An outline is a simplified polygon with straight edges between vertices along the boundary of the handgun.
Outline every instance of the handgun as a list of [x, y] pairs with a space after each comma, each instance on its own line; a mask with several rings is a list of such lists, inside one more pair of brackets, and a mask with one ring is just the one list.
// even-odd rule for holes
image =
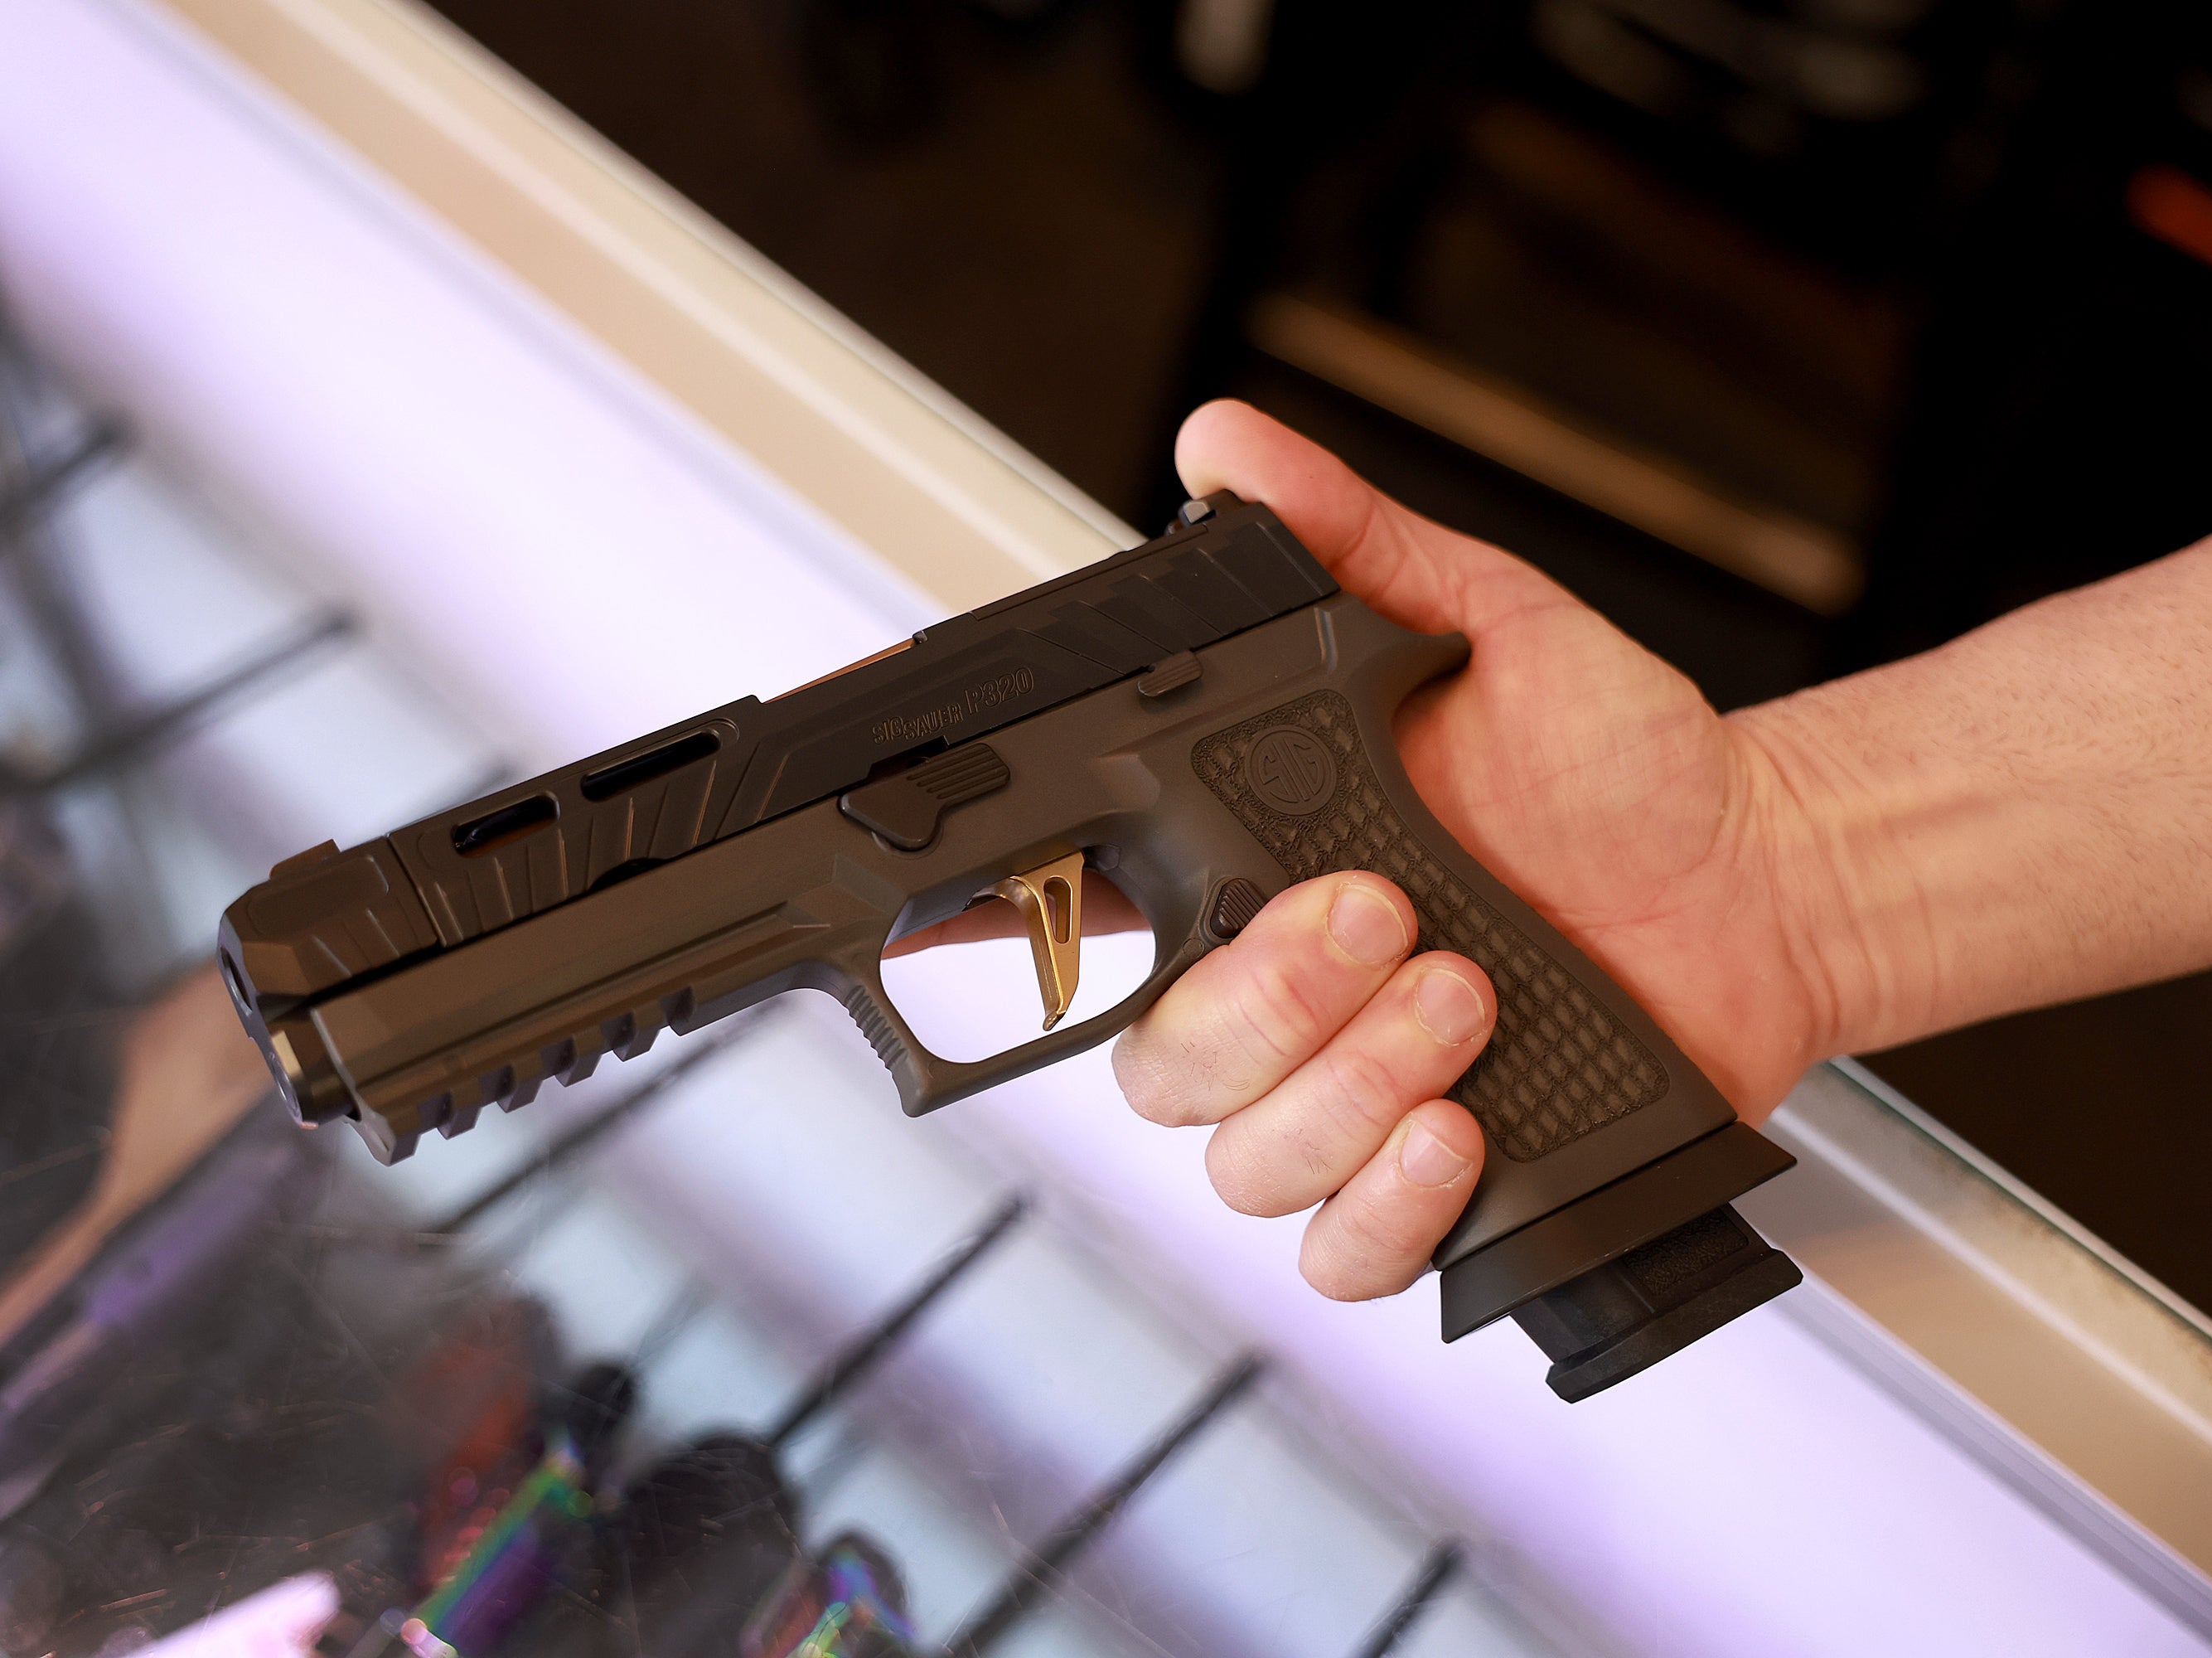
[[[425, 1131], [463, 1132], [486, 1106], [521, 1106], [548, 1078], [573, 1083], [610, 1052], [625, 1058], [792, 988], [822, 990], [842, 1003], [894, 1079], [905, 1112], [919, 1115], [1111, 1038], [1287, 885], [1338, 870], [1369, 869], [1398, 883], [1419, 913], [1420, 948], [1457, 951], [1485, 968], [1498, 993], [1494, 1035], [1449, 1095], [1476, 1116], [1492, 1155], [1468, 1207], [1435, 1254], [1447, 1341], [1511, 1314], [1551, 1358], [1553, 1390], [1573, 1399], [1620, 1381], [1801, 1281], [1729, 1204], [1794, 1160], [1751, 1128], [1638, 1004], [1452, 839], [1413, 789], [1393, 742], [1392, 716], [1409, 692], [1468, 661], [1466, 638], [1407, 631], [1345, 592], [1270, 509], [1223, 492], [1187, 503], [1164, 536], [922, 631], [882, 653], [771, 700], [741, 700], [343, 851], [330, 842], [285, 861], [224, 912], [218, 957], [240, 1014], [302, 1123], [350, 1119], [383, 1161], [407, 1156]], [[883, 986], [884, 947], [994, 896], [1012, 902], [1027, 930], [1044, 1007], [1044, 1033], [987, 1059], [952, 1062], [927, 1050]], [[1086, 871], [1112, 881], [1152, 927], [1156, 949], [1147, 977], [1110, 1010], [1072, 1023]]]

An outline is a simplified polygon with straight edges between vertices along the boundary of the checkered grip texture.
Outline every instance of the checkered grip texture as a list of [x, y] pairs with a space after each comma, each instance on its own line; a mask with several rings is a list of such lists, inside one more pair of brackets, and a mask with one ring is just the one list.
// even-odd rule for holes
[[[1374, 871], [1396, 882], [1413, 900], [1420, 920], [1420, 948], [1452, 950], [1483, 966], [1498, 990], [1498, 1027], [1483, 1055], [1449, 1093], [1480, 1119], [1492, 1143], [1517, 1161], [1535, 1160], [1660, 1098], [1667, 1074], [1654, 1055], [1562, 966], [1452, 874], [1396, 815], [1362, 748], [1351, 704], [1337, 692], [1315, 693], [1202, 741], [1192, 753], [1194, 771], [1296, 881], [1351, 868]], [[1261, 734], [1288, 724], [1317, 738], [1334, 764], [1335, 787], [1326, 803], [1300, 815], [1285, 815], [1261, 799], [1247, 778], [1246, 756]]]

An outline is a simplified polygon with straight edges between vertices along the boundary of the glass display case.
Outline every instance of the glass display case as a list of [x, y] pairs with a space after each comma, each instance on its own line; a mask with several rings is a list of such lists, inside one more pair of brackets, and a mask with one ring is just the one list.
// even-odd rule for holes
[[[1138, 539], [426, 16], [387, 0], [21, 0], [0, 70], [0, 1652], [1341, 1654], [2201, 1653], [2212, 1642], [2212, 1326], [1848, 1064], [1814, 1070], [1772, 1125], [1801, 1162], [1745, 1205], [1808, 1283], [1619, 1390], [1569, 1407], [1510, 1329], [1439, 1344], [1432, 1288], [1364, 1307], [1322, 1302], [1297, 1277], [1297, 1220], [1249, 1221], [1213, 1201], [1194, 1141], [1132, 1119], [1095, 1053], [915, 1123], [842, 1008], [794, 993], [381, 1168], [349, 1134], [289, 1125], [206, 961], [218, 911], [277, 860], [326, 838], [344, 844], [747, 692], [773, 695], [963, 608]], [[1028, 995], [1024, 946], [977, 944], [913, 960], [890, 988], [918, 1028], [988, 1049]], [[1145, 941], [1102, 940], [1086, 978], [1101, 1006], [1143, 968]]]

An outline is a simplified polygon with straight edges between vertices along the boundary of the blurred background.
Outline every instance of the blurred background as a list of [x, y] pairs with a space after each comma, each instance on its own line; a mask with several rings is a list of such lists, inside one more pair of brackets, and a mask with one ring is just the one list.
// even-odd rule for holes
[[[2212, 529], [2212, 23], [2203, 8], [2140, 0], [1547, 0], [1336, 6], [1320, 0], [439, 0], [447, 16], [1101, 503], [1148, 529], [1179, 503], [1170, 442], [1181, 415], [1207, 396], [1241, 396], [1316, 437], [1409, 505], [1531, 559], [1693, 678], [1725, 710], [1937, 643], [2021, 603], [2177, 549]], [[2200, 1305], [2212, 1304], [2212, 1125], [2193, 1037], [2212, 1027], [2212, 979], [2199, 978], [1995, 1023], [1873, 1058], [1875, 1070]]]

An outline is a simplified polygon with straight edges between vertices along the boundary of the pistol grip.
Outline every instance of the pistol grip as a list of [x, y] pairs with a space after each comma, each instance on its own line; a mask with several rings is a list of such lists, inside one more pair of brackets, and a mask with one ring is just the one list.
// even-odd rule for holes
[[[1386, 875], [1407, 893], [1419, 919], [1419, 948], [1454, 950], [1485, 968], [1498, 992], [1498, 1025], [1483, 1054], [1448, 1093], [1481, 1123], [1492, 1155], [1468, 1210], [1437, 1250], [1448, 1340], [1557, 1291], [1597, 1294], [1584, 1275], [1613, 1270], [1610, 1324], [1568, 1311], [1547, 1326], [1547, 1351], [1574, 1331], [1597, 1331], [1553, 1368], [1555, 1388], [1607, 1386], [1796, 1282], [1796, 1271], [1740, 1222], [1741, 1249], [1717, 1249], [1734, 1233], [1711, 1218], [1741, 1192], [1790, 1165], [1789, 1156], [1739, 1123], [1725, 1099], [1638, 1004], [1550, 923], [1484, 869], [1436, 820], [1407, 778], [1389, 729], [1397, 705], [1414, 686], [1465, 659], [1465, 641], [1414, 635], [1382, 620], [1354, 599], [1328, 601], [1337, 669], [1331, 681], [1202, 739], [1191, 753], [1196, 775], [1293, 882], [1355, 868]], [[1607, 1266], [1624, 1259], [1647, 1269], [1640, 1279]], [[1690, 1305], [1659, 1292], [1690, 1283]]]

